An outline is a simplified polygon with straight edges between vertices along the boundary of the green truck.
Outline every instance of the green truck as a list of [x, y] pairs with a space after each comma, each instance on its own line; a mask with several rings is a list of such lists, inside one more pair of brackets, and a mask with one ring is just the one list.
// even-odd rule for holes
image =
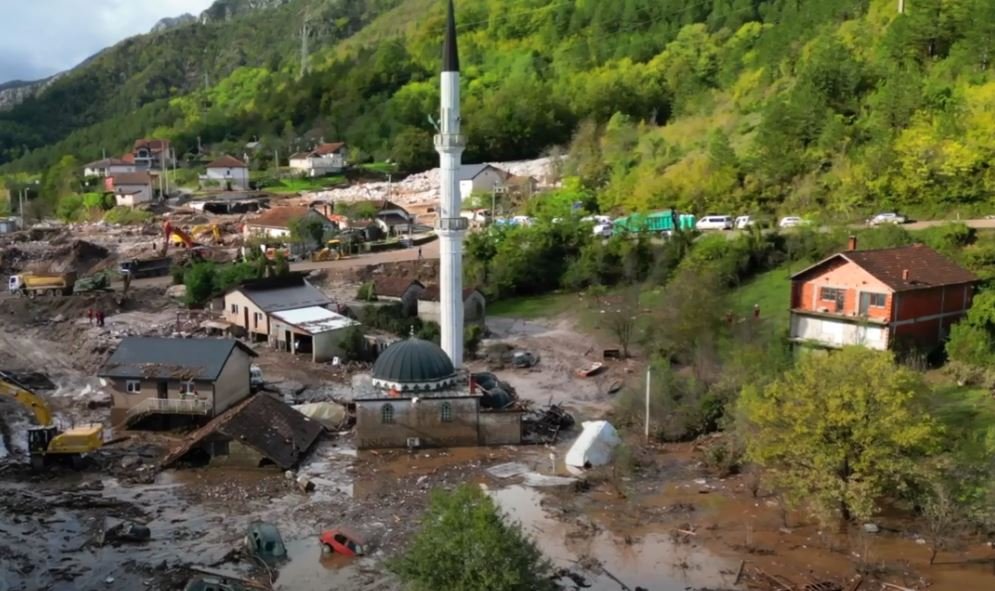
[[693, 214], [680, 214], [671, 210], [663, 210], [645, 214], [637, 213], [615, 220], [613, 224], [613, 231], [615, 235], [641, 233], [669, 233], [678, 230], [685, 231], [694, 230], [696, 220]]

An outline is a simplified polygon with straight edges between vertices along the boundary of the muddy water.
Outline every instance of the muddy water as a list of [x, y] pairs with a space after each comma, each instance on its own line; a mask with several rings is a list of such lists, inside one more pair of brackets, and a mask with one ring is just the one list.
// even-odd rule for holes
[[689, 587], [713, 587], [731, 585], [734, 574], [729, 575], [737, 565], [700, 548], [691, 548], [673, 541], [668, 528], [648, 526], [617, 533], [597, 525], [590, 527], [555, 518], [543, 506], [543, 494], [533, 489], [516, 485], [490, 491], [491, 496], [509, 516], [521, 524], [555, 566], [580, 571], [594, 560], [601, 563], [601, 568], [594, 566], [584, 573], [593, 591], [617, 591], [621, 586], [606, 571], [632, 588], [637, 586], [660, 591], [683, 591]]

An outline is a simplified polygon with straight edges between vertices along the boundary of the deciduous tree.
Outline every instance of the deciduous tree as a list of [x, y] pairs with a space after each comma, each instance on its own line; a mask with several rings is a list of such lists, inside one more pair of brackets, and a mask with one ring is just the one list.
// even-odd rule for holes
[[874, 351], [859, 347], [851, 347], [829, 354], [812, 354], [803, 358], [796, 368], [765, 388], [747, 387], [743, 391], [738, 407], [748, 429], [747, 457], [766, 468], [771, 483], [782, 489], [788, 498], [798, 504], [805, 504], [824, 519], [836, 514], [845, 519], [855, 518], [866, 519], [874, 514], [883, 495], [898, 493], [917, 471], [917, 460], [935, 445], [939, 428], [923, 406], [925, 387], [920, 376], [909, 369], [897, 366], [891, 353]]

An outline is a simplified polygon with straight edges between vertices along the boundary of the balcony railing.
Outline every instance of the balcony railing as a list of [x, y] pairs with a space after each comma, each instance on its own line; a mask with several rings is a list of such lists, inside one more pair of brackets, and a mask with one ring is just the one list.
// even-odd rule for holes
[[172, 414], [195, 415], [206, 415], [210, 413], [211, 409], [211, 404], [206, 401], [194, 398], [190, 399], [169, 399], [149, 398], [128, 409], [127, 414], [128, 418], [146, 414]]
[[438, 134], [433, 137], [437, 149], [460, 148], [464, 148], [466, 144], [466, 136], [459, 134], [454, 135], [444, 134]]
[[469, 223], [467, 219], [462, 217], [455, 218], [437, 218], [437, 229], [443, 231], [463, 231], [467, 230]]

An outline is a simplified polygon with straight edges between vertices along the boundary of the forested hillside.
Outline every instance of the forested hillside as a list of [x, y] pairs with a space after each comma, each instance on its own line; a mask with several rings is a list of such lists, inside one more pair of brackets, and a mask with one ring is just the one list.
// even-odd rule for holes
[[[901, 207], [924, 213], [988, 205], [995, 187], [995, 78], [991, 75], [995, 36], [995, 3], [988, 0], [907, 0], [902, 15], [895, 0], [459, 0], [457, 6], [464, 77], [464, 123], [470, 140], [466, 161], [514, 159], [535, 156], [559, 144], [572, 153], [567, 170], [596, 192], [602, 210], [675, 206], [698, 212], [717, 210], [822, 211], [847, 217], [872, 206]], [[373, 158], [393, 157], [411, 170], [433, 165], [430, 115], [437, 113], [437, 72], [444, 2], [440, 0], [321, 1], [324, 44], [312, 53], [309, 72], [301, 78], [299, 55], [302, 0], [283, 6], [251, 13], [225, 25], [194, 25], [128, 41], [134, 48], [109, 51], [83, 71], [68, 76], [41, 97], [0, 117], [0, 151], [8, 161], [31, 147], [46, 145], [7, 165], [11, 169], [41, 169], [68, 152], [85, 159], [125, 148], [138, 135], [167, 136], [187, 150], [202, 142], [238, 142], [257, 137], [267, 146], [293, 149], [305, 134], [345, 140]]]

